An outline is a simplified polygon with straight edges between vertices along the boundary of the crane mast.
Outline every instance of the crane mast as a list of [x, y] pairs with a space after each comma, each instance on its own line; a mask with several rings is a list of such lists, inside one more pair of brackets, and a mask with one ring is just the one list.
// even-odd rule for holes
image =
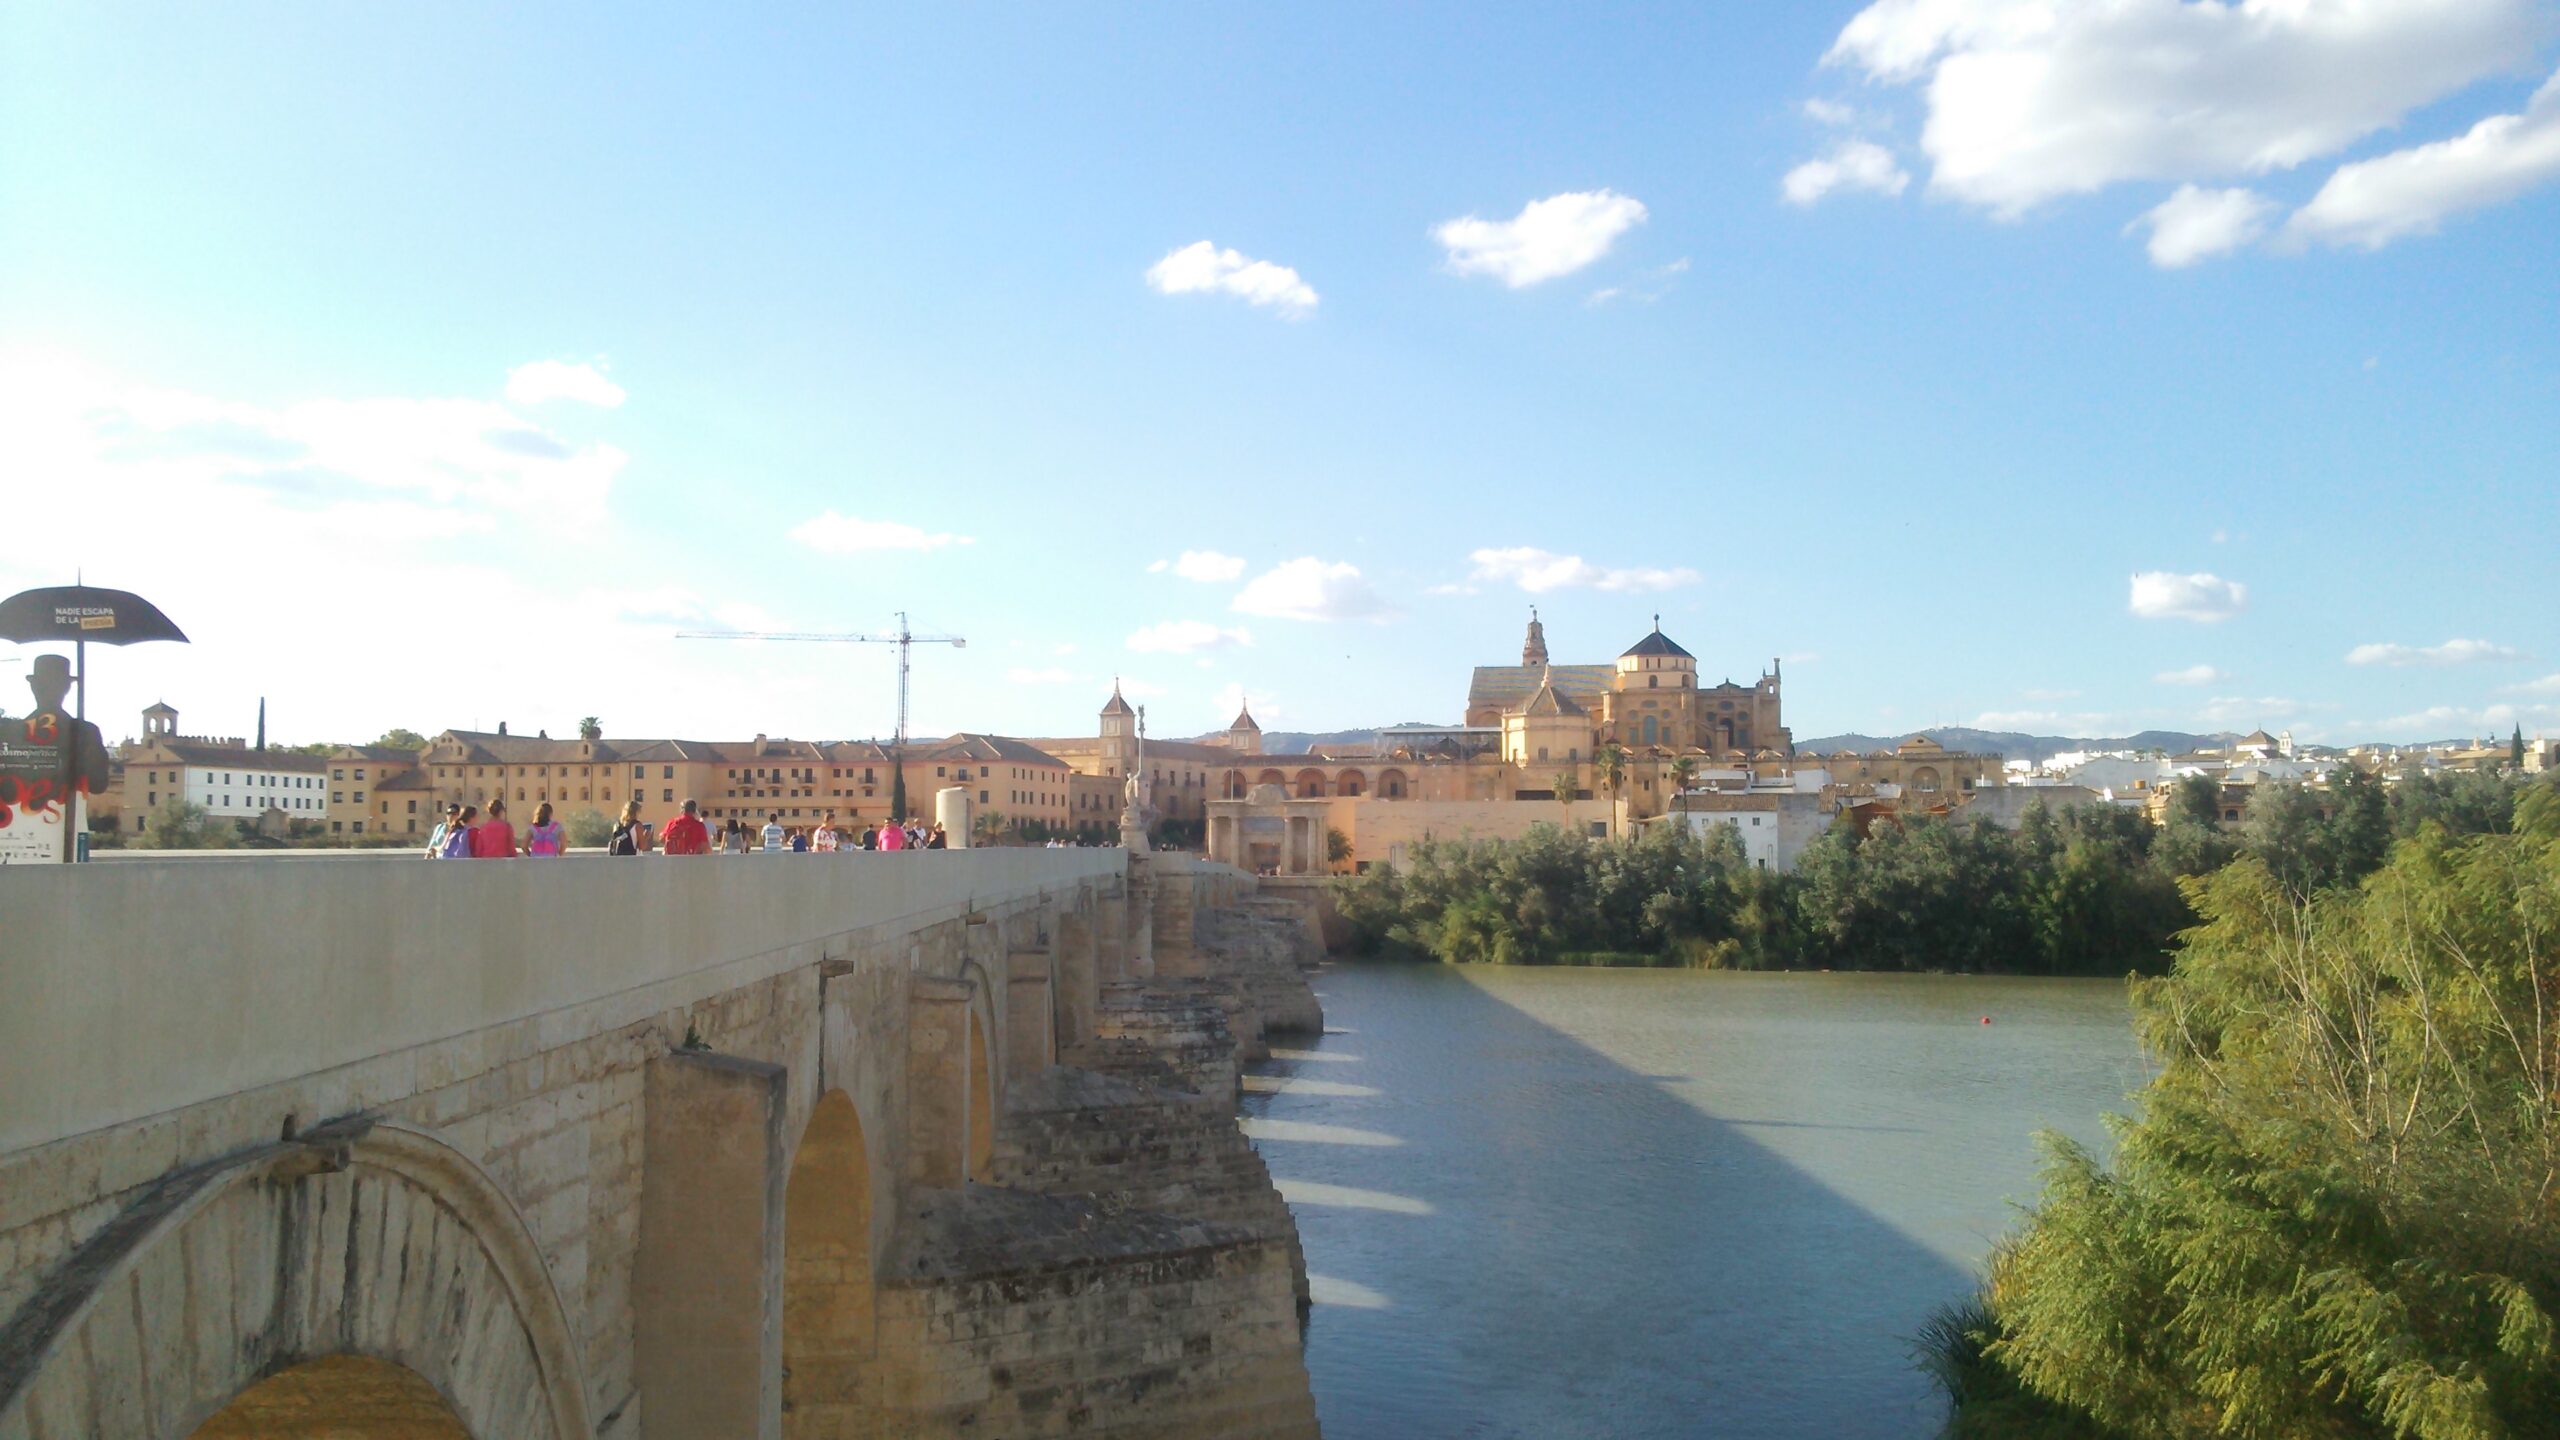
[[898, 648], [898, 685], [895, 742], [901, 759], [909, 730], [911, 651], [915, 644], [947, 644], [960, 649], [967, 644], [963, 636], [913, 633], [907, 612], [898, 611], [896, 632], [885, 634], [784, 631], [681, 631], [676, 639], [757, 640], [800, 642], [895, 644]]

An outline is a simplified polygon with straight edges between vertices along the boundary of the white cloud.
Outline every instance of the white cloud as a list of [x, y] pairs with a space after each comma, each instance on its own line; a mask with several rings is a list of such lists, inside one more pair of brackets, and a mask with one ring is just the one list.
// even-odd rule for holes
[[2553, 674], [2539, 679], [2508, 688], [2515, 693], [2560, 696], [2560, 674]]
[[1825, 60], [1878, 82], [1919, 87], [1927, 111], [1920, 144], [1932, 162], [1931, 189], [2011, 218], [2054, 198], [2139, 180], [2181, 181], [2269, 173], [2320, 159], [2492, 74], [2512, 71], [2530, 58], [2551, 24], [2542, 0], [2032, 0], [1875, 0], [1847, 23]]
[[1241, 711], [1250, 709], [1258, 723], [1285, 716], [1288, 712], [1268, 694], [1250, 694], [1241, 684], [1231, 683], [1219, 690], [1211, 703], [1219, 718], [1216, 723], [1222, 726], [1230, 721]]
[[944, 532], [928, 532], [919, 527], [901, 522], [863, 519], [828, 510], [792, 528], [789, 537], [820, 553], [843, 554], [888, 550], [932, 551], [955, 545], [975, 544], [974, 537]]
[[2279, 724], [2304, 712], [2306, 708], [2300, 701], [2277, 697], [2252, 697], [2218, 696], [2207, 701], [2200, 709], [2203, 723], [2226, 727], [2245, 725], [2260, 726], [2271, 723]]
[[1577, 271], [1606, 255], [1621, 234], [1647, 218], [1646, 206], [1633, 198], [1605, 189], [1588, 192], [1567, 192], [1531, 202], [1511, 221], [1488, 221], [1472, 215], [1442, 223], [1432, 235], [1447, 250], [1449, 267], [1458, 275], [1492, 275], [1511, 288], [1520, 288]]
[[1171, 561], [1159, 559], [1150, 563], [1146, 567], [1147, 573], [1153, 574], [1166, 572], [1170, 567]]
[[1789, 171], [1782, 180], [1782, 196], [1790, 203], [1806, 207], [1835, 192], [1865, 192], [1898, 197], [1907, 187], [1910, 177], [1885, 147], [1861, 138], [1838, 141], [1825, 156], [1801, 163]]
[[2560, 706], [2496, 704], [2473, 708], [2443, 704], [2385, 720], [2375, 727], [2409, 739], [2495, 738], [2508, 734], [2517, 726], [2534, 732], [2560, 718]]
[[2406, 236], [2431, 233], [2448, 217], [2510, 200], [2530, 189], [2560, 179], [2560, 74], [2538, 89], [2523, 112], [2483, 118], [2462, 135], [2339, 166], [2313, 198], [2286, 223], [2286, 240], [2375, 249]]
[[1816, 123], [1837, 128], [1844, 128], [1862, 124], [1864, 118], [1857, 109], [1847, 104], [1817, 97], [1802, 101], [1801, 111]]
[[1006, 671], [1007, 682], [1017, 685], [1062, 685], [1076, 683], [1081, 679], [1073, 672], [1062, 667], [1012, 667]]
[[1241, 577], [1248, 563], [1243, 558], [1209, 550], [1185, 550], [1171, 565], [1172, 572], [1181, 578], [1200, 582], [1215, 583], [1231, 582]]
[[1221, 628], [1207, 622], [1192, 620], [1164, 621], [1135, 632], [1127, 638], [1128, 649], [1142, 652], [1184, 654], [1253, 644], [1249, 632], [1241, 628]]
[[1533, 594], [1568, 588], [1591, 588], [1620, 593], [1661, 591], [1696, 583], [1700, 574], [1689, 568], [1603, 567], [1575, 555], [1561, 555], [1534, 547], [1480, 548], [1469, 555], [1474, 567], [1469, 577], [1470, 584], [1511, 584]]
[[1235, 597], [1232, 608], [1240, 612], [1296, 620], [1329, 621], [1389, 618], [1394, 612], [1352, 565], [1346, 562], [1327, 562], [1312, 556], [1289, 560], [1252, 579]]
[[1169, 252], [1146, 272], [1147, 283], [1161, 294], [1220, 293], [1236, 296], [1257, 307], [1271, 308], [1290, 318], [1301, 317], [1318, 306], [1319, 296], [1293, 268], [1250, 258], [1233, 249], [1221, 249], [1206, 239]]
[[2524, 659], [2524, 653], [2512, 647], [2482, 640], [2457, 638], [2432, 646], [2415, 646], [2393, 643], [2372, 643], [2355, 646], [2346, 657], [2347, 663], [2362, 666], [2443, 666]]
[[2230, 678], [2228, 674], [2209, 664], [2198, 664], [2180, 669], [2161, 672], [2153, 676], [2157, 683], [2180, 686], [2202, 686], [2216, 683]]
[[518, 404], [536, 404], [555, 399], [566, 399], [609, 409], [623, 405], [627, 392], [591, 364], [544, 360], [520, 365], [510, 372], [505, 390], [506, 398]]
[[2246, 586], [2208, 573], [2142, 572], [2132, 575], [2129, 602], [2130, 613], [2142, 618], [2175, 618], [2212, 623], [2233, 617], [2246, 606]]
[[2131, 223], [2126, 232], [2148, 228], [2147, 253], [2154, 264], [2163, 268], [2182, 268], [2253, 243], [2265, 233], [2278, 206], [2267, 198], [2245, 188], [2209, 189], [2185, 183], [2166, 200]]

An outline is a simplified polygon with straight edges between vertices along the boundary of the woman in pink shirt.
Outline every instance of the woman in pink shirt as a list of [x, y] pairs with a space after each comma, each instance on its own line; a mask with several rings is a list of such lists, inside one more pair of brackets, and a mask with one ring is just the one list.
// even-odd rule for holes
[[487, 804], [486, 818], [470, 831], [470, 858], [516, 858], [514, 828], [506, 818], [505, 801], [494, 796]]
[[546, 801], [539, 804], [534, 821], [527, 831], [524, 853], [528, 857], [558, 857], [565, 854], [565, 826], [554, 818], [554, 806]]
[[879, 832], [879, 848], [885, 851], [898, 851], [907, 847], [903, 827], [895, 823], [883, 822]]

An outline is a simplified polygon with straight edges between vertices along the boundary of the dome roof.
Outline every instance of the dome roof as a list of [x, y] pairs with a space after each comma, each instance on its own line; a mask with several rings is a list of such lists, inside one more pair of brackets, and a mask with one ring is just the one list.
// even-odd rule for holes
[[1662, 633], [1657, 615], [1653, 631], [1623, 653], [1621, 658], [1636, 657], [1668, 657], [1695, 660], [1690, 653]]

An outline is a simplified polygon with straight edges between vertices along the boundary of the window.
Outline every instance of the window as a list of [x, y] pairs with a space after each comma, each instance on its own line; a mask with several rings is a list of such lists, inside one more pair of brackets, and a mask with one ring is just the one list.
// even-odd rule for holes
[[331, 776], [332, 779], [342, 781], [347, 777], [344, 768], [332, 769]]
[[367, 778], [364, 769], [360, 767], [355, 769], [353, 778], [358, 781], [363, 781]]
[[662, 792], [663, 800], [670, 803], [674, 801], [675, 797], [672, 789], [667, 789]]
[[662, 778], [669, 780], [673, 779], [674, 772], [672, 764], [662, 767]]
[[331, 795], [331, 803], [342, 803], [344, 799], [344, 792], [340, 791], [333, 791]]

